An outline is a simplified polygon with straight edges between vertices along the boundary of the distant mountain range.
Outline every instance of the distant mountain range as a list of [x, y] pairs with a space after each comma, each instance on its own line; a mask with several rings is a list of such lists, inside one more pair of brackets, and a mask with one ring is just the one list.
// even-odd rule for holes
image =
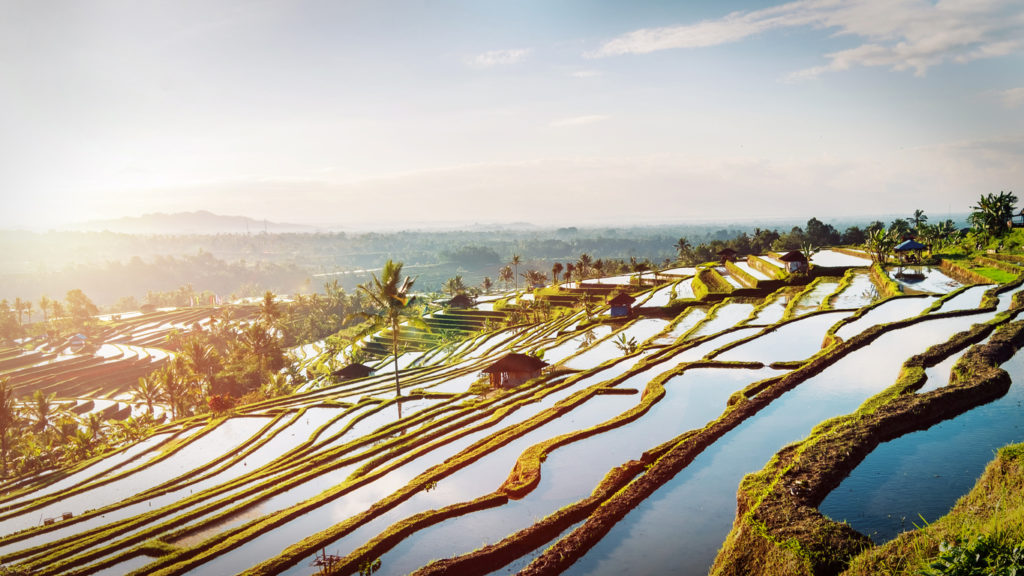
[[67, 226], [67, 230], [82, 231], [106, 231], [129, 234], [167, 234], [171, 235], [192, 234], [212, 234], [279, 233], [315, 233], [319, 228], [304, 225], [272, 222], [241, 216], [218, 215], [207, 211], [196, 211], [169, 214], [161, 213], [153, 213], [140, 216], [106, 220], [93, 220]]

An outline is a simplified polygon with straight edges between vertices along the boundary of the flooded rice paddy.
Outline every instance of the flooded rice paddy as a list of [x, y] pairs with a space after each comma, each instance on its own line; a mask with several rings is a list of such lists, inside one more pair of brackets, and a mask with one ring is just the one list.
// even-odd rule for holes
[[[600, 309], [588, 320], [581, 311], [555, 320], [476, 334], [445, 349], [401, 354], [398, 369], [405, 398], [395, 401], [393, 358], [378, 358], [374, 377], [333, 383], [326, 379], [308, 392], [239, 411], [223, 421], [166, 426], [154, 436], [25, 493], [10, 492], [0, 503], [0, 561], [58, 575], [55, 561], [86, 568], [92, 574], [120, 574], [166, 567], [191, 574], [237, 574], [265, 563], [282, 574], [311, 575], [316, 551], [346, 557], [403, 523], [500, 492], [527, 455], [557, 439], [539, 462], [539, 478], [523, 494], [410, 530], [373, 553], [382, 574], [407, 574], [439, 558], [464, 555], [517, 534], [560, 510], [586, 500], [611, 470], [721, 418], [734, 394], [756, 382], [786, 373], [794, 364], [767, 367], [774, 362], [801, 362], [819, 353], [831, 328], [845, 341], [873, 326], [917, 317], [937, 303], [936, 296], [894, 298], [865, 311], [879, 298], [867, 273], [857, 271], [842, 290], [839, 278], [822, 279], [808, 291], [793, 286], [762, 297], [734, 298], [611, 323]], [[619, 522], [567, 572], [573, 574], [705, 574], [733, 522], [737, 488], [744, 475], [759, 470], [782, 446], [805, 437], [820, 421], [847, 413], [894, 383], [903, 360], [1009, 308], [1010, 294], [1003, 294], [996, 310], [945, 319], [925, 316], [843, 356], [730, 429]], [[822, 510], [881, 541], [908, 527], [906, 517], [937, 518], [970, 486], [997, 446], [1021, 439], [1021, 387], [1015, 384], [1005, 398], [878, 447], [822, 505]], [[509, 390], [487, 390], [483, 369], [511, 350], [540, 354], [550, 367], [542, 376]], [[502, 575], [522, 568], [581, 523], [577, 519], [553, 531], [545, 545], [518, 548], [508, 564], [483, 570]], [[674, 298], [693, 298], [689, 278], [653, 288], [636, 303], [657, 312]], [[943, 302], [936, 312], [977, 310], [988, 288], [972, 286]], [[928, 380], [919, 395], [945, 385], [958, 352], [926, 371]], [[144, 346], [119, 344], [103, 349], [104, 362], [130, 355], [164, 359]], [[327, 360], [323, 342], [296, 348], [297, 361], [307, 367]], [[176, 323], [135, 320], [137, 333], [147, 337]], [[852, 266], [853, 255], [818, 253], [822, 266]], [[1004, 367], [1024, 379], [1024, 359], [1016, 356]], [[956, 289], [934, 275], [935, 295]], [[74, 518], [40, 527], [41, 520], [66, 513]], [[139, 543], [160, 539], [167, 550], [142, 549]], [[741, 261], [738, 266], [759, 281], [768, 277]], [[283, 559], [282, 553], [305, 539], [313, 543]], [[948, 451], [973, 454], [950, 467]]]

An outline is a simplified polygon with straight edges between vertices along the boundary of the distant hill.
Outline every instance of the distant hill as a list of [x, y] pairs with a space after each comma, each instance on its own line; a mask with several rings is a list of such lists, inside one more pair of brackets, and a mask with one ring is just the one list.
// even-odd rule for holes
[[168, 214], [162, 213], [153, 213], [140, 216], [106, 220], [93, 220], [67, 226], [67, 230], [82, 231], [106, 231], [130, 234], [217, 234], [230, 233], [237, 234], [266, 232], [271, 233], [309, 233], [318, 231], [315, 227], [296, 224], [281, 223], [258, 220], [243, 216], [230, 216], [214, 214], [208, 211], [197, 211]]

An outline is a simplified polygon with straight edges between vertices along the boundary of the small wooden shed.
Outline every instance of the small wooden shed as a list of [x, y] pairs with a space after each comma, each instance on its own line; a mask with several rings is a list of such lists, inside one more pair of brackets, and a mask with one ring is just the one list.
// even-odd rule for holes
[[727, 247], [717, 253], [719, 257], [722, 264], [724, 264], [728, 261], [733, 261], [738, 253], [731, 248]]
[[509, 353], [481, 372], [488, 374], [491, 386], [495, 388], [502, 387], [511, 387], [527, 381], [540, 375], [544, 367], [549, 364], [536, 357], [518, 353]]
[[611, 306], [610, 313], [611, 317], [628, 317], [632, 314], [631, 306], [636, 300], [634, 297], [626, 293], [620, 293], [607, 302]]
[[808, 267], [808, 261], [805, 255], [800, 250], [794, 250], [780, 256], [779, 260], [785, 264], [788, 272], [795, 272], [806, 271]]
[[354, 363], [332, 372], [332, 377], [340, 379], [354, 379], [367, 377], [373, 374], [373, 369], [361, 363]]

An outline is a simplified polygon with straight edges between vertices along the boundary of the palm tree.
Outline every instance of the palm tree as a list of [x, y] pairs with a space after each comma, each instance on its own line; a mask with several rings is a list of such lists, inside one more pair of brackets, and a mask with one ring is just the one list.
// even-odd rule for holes
[[908, 219], [908, 223], [912, 224], [915, 231], [919, 231], [921, 227], [928, 219], [923, 209], [915, 209], [913, 217]]
[[485, 294], [489, 292], [493, 285], [493, 283], [490, 277], [484, 277], [483, 282], [482, 280], [481, 286]]
[[400, 281], [403, 263], [388, 260], [382, 269], [380, 278], [372, 274], [371, 282], [358, 287], [359, 291], [367, 296], [377, 310], [375, 314], [360, 313], [374, 323], [371, 328], [376, 329], [385, 326], [391, 329], [392, 351], [394, 359], [394, 368], [396, 395], [401, 394], [398, 365], [398, 343], [402, 318], [415, 322], [409, 315], [410, 305], [414, 299], [409, 292], [415, 280], [407, 276]]
[[545, 284], [547, 279], [544, 274], [536, 270], [530, 269], [522, 275], [526, 281], [528, 287], [536, 286]]
[[567, 282], [571, 282], [575, 271], [575, 264], [571, 262], [565, 264], [565, 269], [566, 273], [565, 275]]
[[552, 266], [552, 275], [553, 285], [557, 286], [558, 282], [558, 278], [563, 270], [563, 266], [560, 262], [555, 262]]
[[466, 288], [461, 275], [456, 275], [455, 277], [447, 279], [443, 285], [443, 290], [453, 297], [459, 293], [464, 292]]
[[42, 295], [39, 300], [39, 306], [43, 313], [44, 317], [43, 322], [46, 323], [48, 319], [47, 315], [50, 308], [50, 299], [46, 295]]
[[518, 266], [521, 262], [520, 256], [517, 254], [513, 254], [510, 264], [514, 267], [513, 276], [515, 283], [515, 290], [518, 291]]
[[20, 297], [16, 297], [14, 301], [14, 308], [17, 314], [18, 320], [19, 325], [23, 325], [23, 313], [25, 308], [24, 305], [24, 301]]
[[503, 282], [507, 288], [508, 283], [512, 282], [514, 278], [514, 274], [511, 266], [506, 265], [499, 270], [499, 280]]
[[27, 409], [30, 419], [33, 420], [33, 427], [37, 433], [43, 433], [52, 428], [53, 428], [53, 423], [59, 412], [58, 406], [55, 401], [56, 393], [45, 394], [40, 390], [36, 390], [32, 397]]
[[9, 385], [9, 378], [4, 378], [0, 380], [0, 461], [2, 461], [2, 467], [3, 477], [7, 477], [7, 466], [8, 432], [15, 430], [19, 427], [20, 420], [14, 397], [13, 387]]
[[161, 401], [163, 397], [163, 392], [159, 384], [159, 380], [151, 377], [140, 377], [137, 382], [132, 388], [132, 394], [136, 402], [144, 402], [148, 408], [148, 412], [151, 416], [154, 412], [153, 405]]
[[280, 307], [276, 301], [274, 293], [268, 290], [264, 294], [263, 299], [260, 305], [259, 319], [263, 321], [270, 326], [274, 326], [282, 314]]
[[683, 263], [689, 263], [692, 253], [692, 246], [688, 239], [684, 237], [680, 237], [675, 246], [679, 259]]
[[28, 321], [31, 325], [32, 317], [32, 313], [33, 303], [29, 300], [24, 301], [24, 307], [26, 314], [28, 318]]
[[162, 397], [170, 404], [172, 420], [184, 415], [188, 410], [188, 406], [190, 403], [190, 391], [186, 382], [170, 364], [155, 372], [151, 377], [154, 378]]
[[[213, 395], [216, 375], [222, 367], [221, 358], [214, 347], [202, 337], [195, 334], [183, 343], [179, 357], [186, 369], [199, 379], [199, 383], [207, 395]], [[259, 331], [266, 332], [259, 323], [250, 326], [260, 326]]]
[[586, 253], [582, 253], [579, 258], [576, 264], [576, 270], [581, 282], [588, 277], [593, 260], [590, 255]]

